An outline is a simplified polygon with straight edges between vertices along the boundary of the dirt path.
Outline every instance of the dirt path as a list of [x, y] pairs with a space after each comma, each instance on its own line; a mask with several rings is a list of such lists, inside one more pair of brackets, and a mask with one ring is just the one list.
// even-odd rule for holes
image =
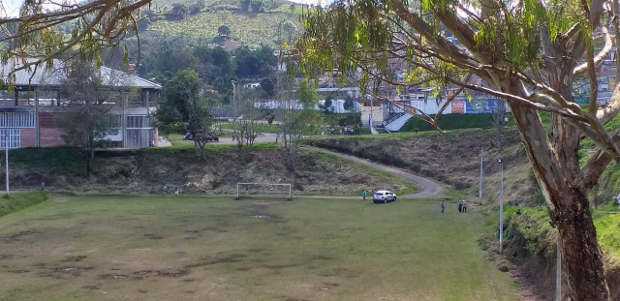
[[396, 176], [402, 177], [410, 181], [415, 184], [417, 191], [416, 193], [401, 196], [400, 198], [407, 199], [437, 198], [443, 196], [444, 189], [441, 184], [433, 180], [413, 174], [401, 169], [385, 165], [364, 159], [350, 155], [332, 151], [321, 148], [306, 146], [304, 148], [313, 150], [325, 153], [350, 161], [362, 164], [378, 170], [384, 171], [392, 174]]

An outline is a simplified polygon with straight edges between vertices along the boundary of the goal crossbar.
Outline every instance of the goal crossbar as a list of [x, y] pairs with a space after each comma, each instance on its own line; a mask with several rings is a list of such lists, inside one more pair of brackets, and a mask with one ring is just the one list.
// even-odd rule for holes
[[[293, 195], [292, 188], [292, 184], [284, 183], [253, 183], [247, 182], [249, 183], [237, 183], [236, 188], [236, 199], [240, 199], [241, 196], [243, 191], [242, 186], [249, 187], [253, 187], [251, 186], [260, 187], [285, 187], [284, 192], [281, 194], [286, 194], [287, 199], [292, 199]], [[264, 196], [269, 196], [269, 194], [265, 192]]]

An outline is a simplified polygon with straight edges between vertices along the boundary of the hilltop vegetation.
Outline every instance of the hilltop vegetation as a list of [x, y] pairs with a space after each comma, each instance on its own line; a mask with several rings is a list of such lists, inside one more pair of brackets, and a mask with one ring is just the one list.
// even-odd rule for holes
[[158, 0], [154, 2], [152, 9], [153, 13], [149, 16], [150, 20], [140, 27], [151, 32], [158, 33], [168, 37], [183, 37], [193, 39], [211, 41], [219, 36], [218, 29], [223, 25], [230, 29], [229, 37], [245, 46], [254, 47], [262, 45], [276, 46], [278, 40], [288, 40], [296, 36], [300, 27], [299, 17], [301, 10], [301, 5], [285, 1], [210, 0], [200, 1], [185, 0], [167, 1]]

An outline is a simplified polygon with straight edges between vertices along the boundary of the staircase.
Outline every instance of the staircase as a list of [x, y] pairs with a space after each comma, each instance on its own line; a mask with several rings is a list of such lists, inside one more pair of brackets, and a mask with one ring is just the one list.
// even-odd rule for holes
[[407, 112], [401, 112], [394, 115], [387, 120], [383, 122], [384, 128], [385, 132], [398, 132], [407, 122], [407, 121], [413, 117], [413, 115]]

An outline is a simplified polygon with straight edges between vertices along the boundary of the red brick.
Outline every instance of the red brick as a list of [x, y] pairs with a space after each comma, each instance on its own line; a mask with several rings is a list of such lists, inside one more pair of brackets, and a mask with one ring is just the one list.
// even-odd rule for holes
[[28, 147], [35, 147], [36, 145], [36, 136], [35, 129], [30, 128], [28, 129], [21, 129], [20, 134], [21, 138], [21, 147], [27, 148]]
[[40, 137], [41, 147], [50, 147], [65, 146], [66, 144], [63, 138], [64, 131], [59, 128], [43, 128], [43, 126], [40, 130]]
[[39, 118], [39, 123], [42, 129], [43, 128], [56, 128], [57, 126], [56, 117], [56, 113], [50, 112], [39, 112], [38, 116]]

